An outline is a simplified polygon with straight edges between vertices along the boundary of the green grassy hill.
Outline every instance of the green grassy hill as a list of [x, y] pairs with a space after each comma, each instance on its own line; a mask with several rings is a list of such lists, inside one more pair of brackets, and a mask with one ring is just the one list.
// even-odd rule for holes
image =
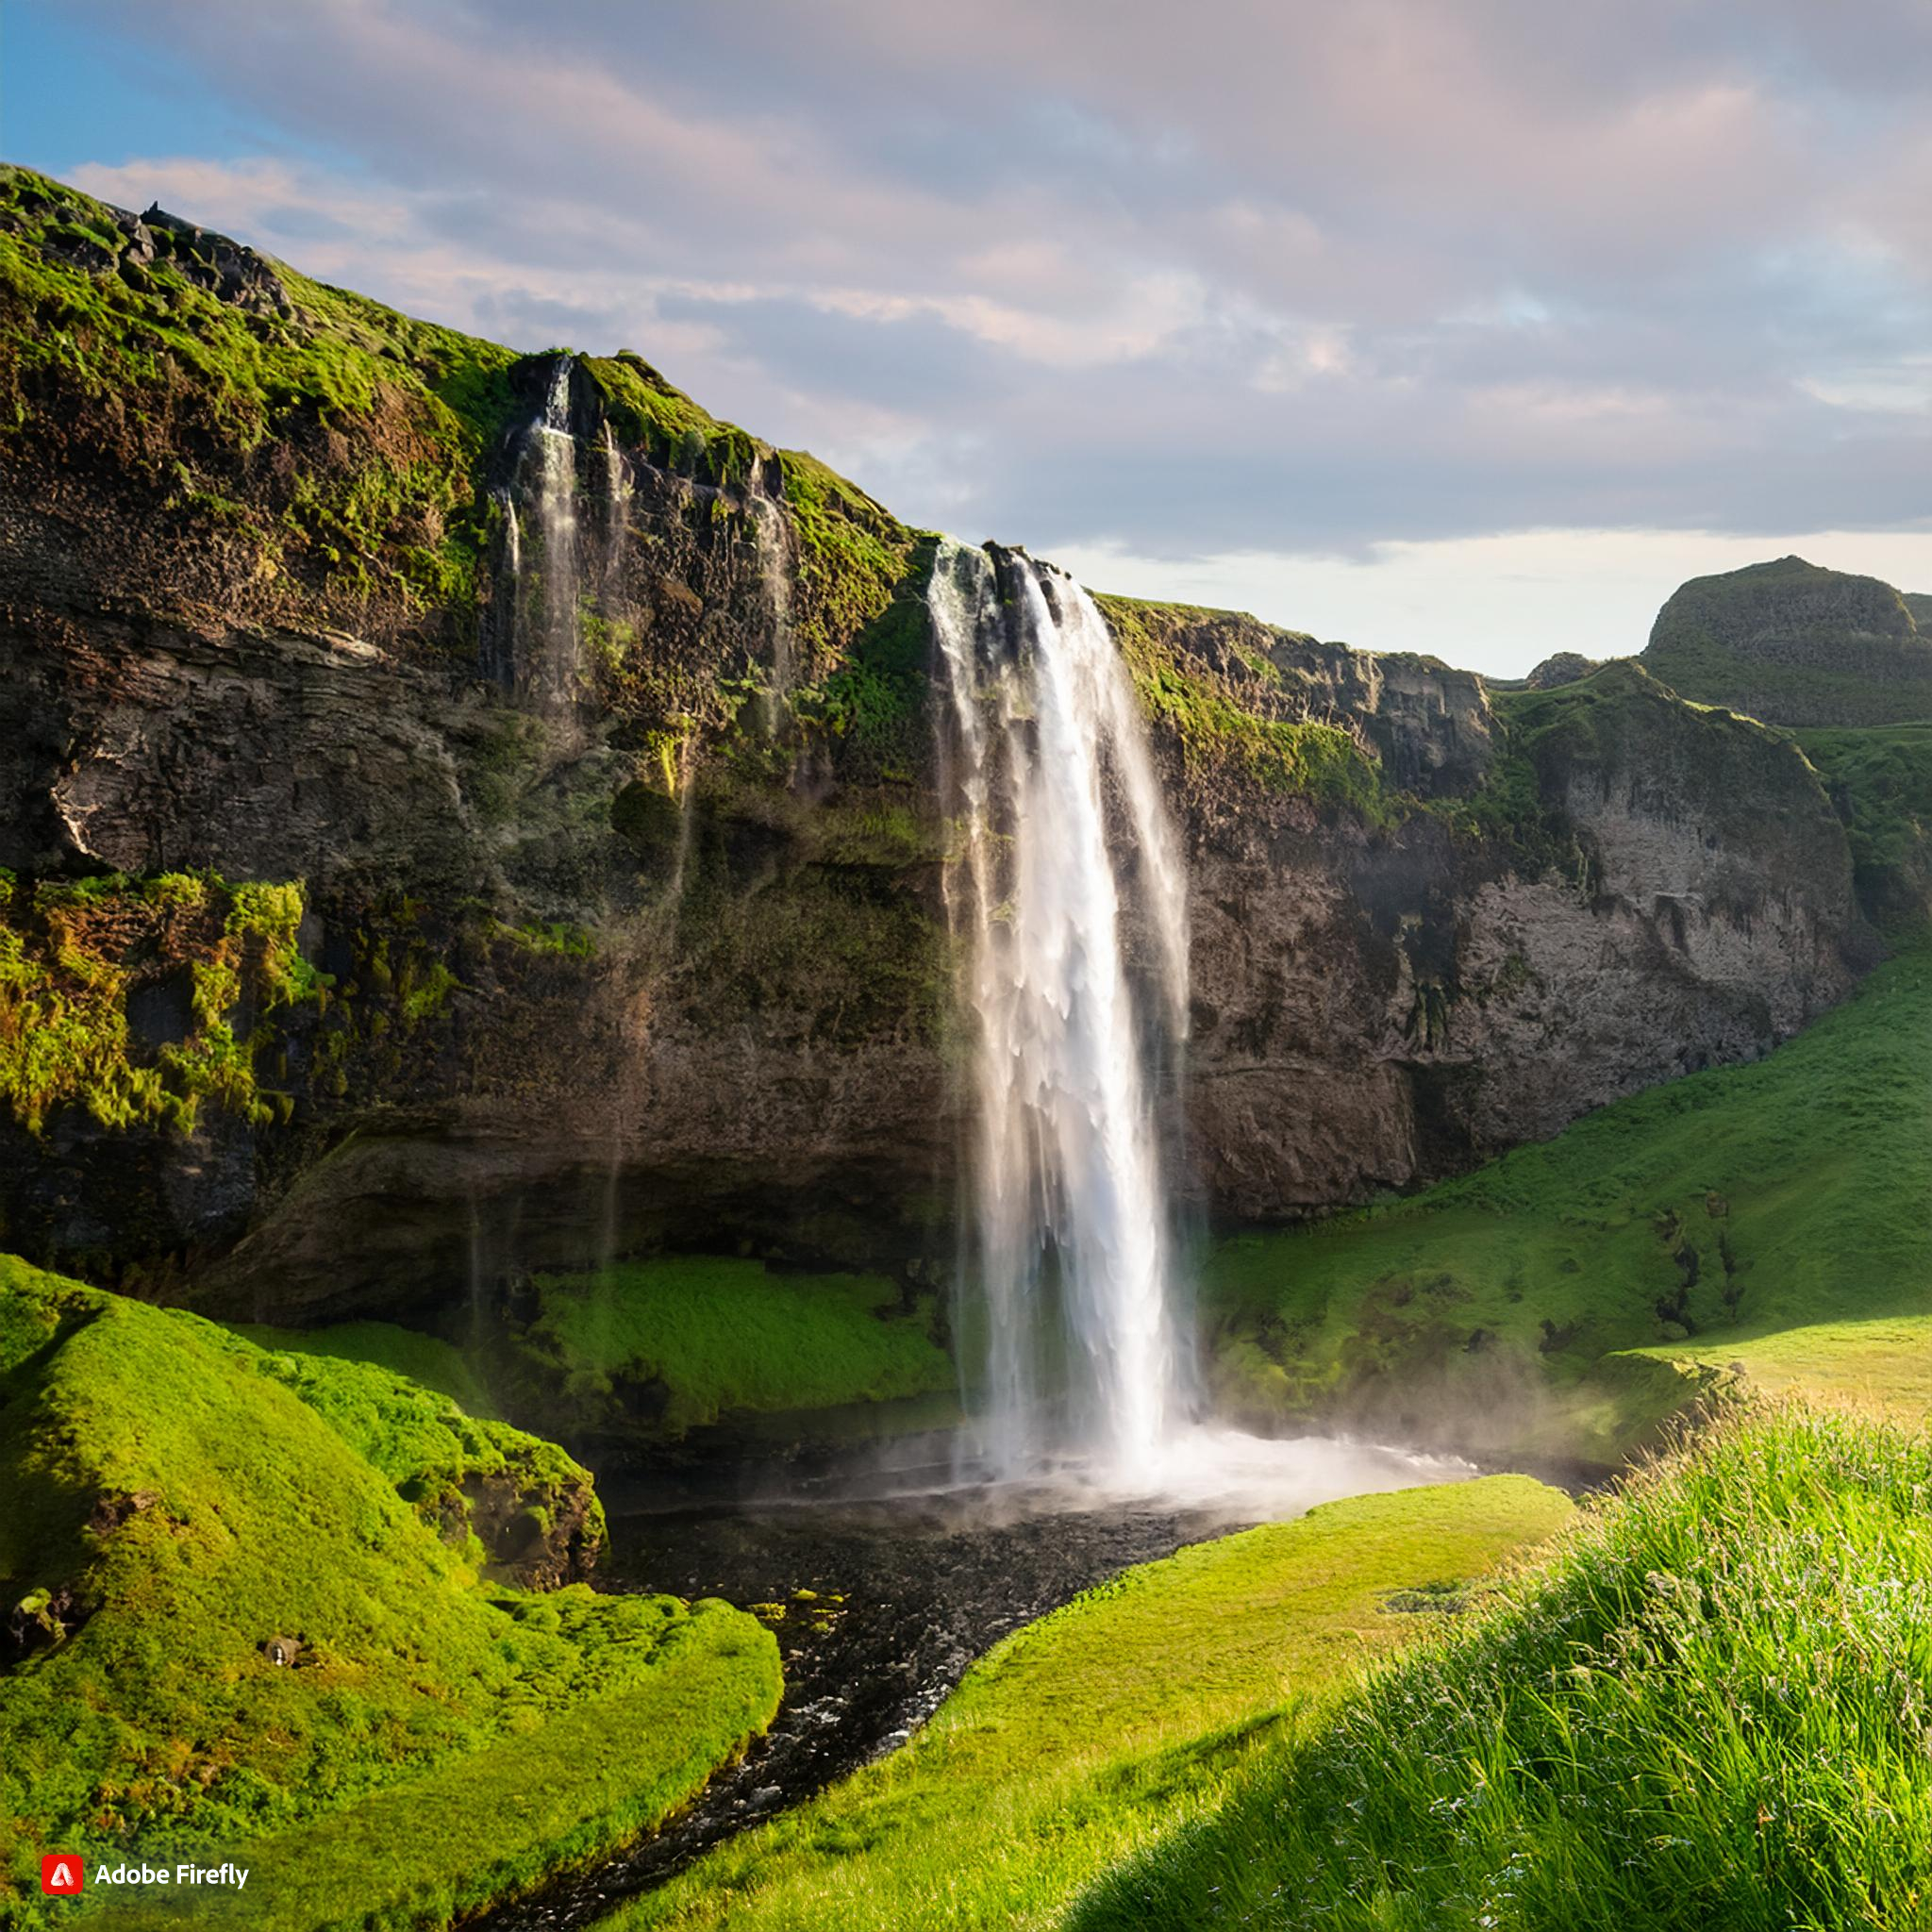
[[1661, 608], [1641, 660], [1650, 673], [1687, 698], [1724, 706], [1769, 723], [1804, 726], [1876, 724], [1932, 718], [1932, 641], [1922, 635], [1909, 602], [1878, 579], [1835, 572], [1789, 557], [1724, 574], [1693, 579], [1679, 588]]
[[1923, 1607], [1932, 1586], [1932, 1441], [1922, 1432], [1790, 1412], [1716, 1432], [1671, 1465], [1638, 1479], [1501, 1599], [1380, 1673], [1317, 1733], [1280, 1745], [1248, 1774], [1226, 1807], [1108, 1878], [1064, 1922], [1072, 1932], [1208, 1932], [1222, 1925], [1313, 1932], [1758, 1932], [1868, 1926], [1904, 1932], [1932, 1924], [1932, 1643]]
[[39, 1924], [31, 1898], [37, 1852], [256, 1857], [260, 1879], [246, 1896], [246, 1923], [310, 1931], [328, 1924], [434, 1924], [663, 1816], [770, 1718], [779, 1692], [775, 1646], [756, 1621], [721, 1604], [598, 1595], [580, 1583], [541, 1594], [488, 1580], [491, 1504], [521, 1505], [524, 1531], [539, 1544], [567, 1510], [580, 1555], [602, 1532], [586, 1474], [558, 1451], [370, 1365], [269, 1352], [199, 1319], [99, 1292], [4, 1258], [0, 1283], [0, 1601], [11, 1613], [0, 1639], [0, 1923]]
[[1902, 1412], [1932, 1406], [1932, 951], [1920, 944], [1874, 971], [1852, 1000], [1760, 1061], [1674, 1081], [1597, 1111], [1557, 1136], [1415, 1197], [1292, 1232], [1244, 1235], [1221, 1243], [1207, 1259], [1203, 1291], [1215, 1390], [1238, 1412], [1269, 1426], [1336, 1414], [1496, 1450], [1539, 1451], [1612, 1462], [1690, 1391], [1670, 1365], [1721, 1372], [1732, 1365], [1830, 1394], [1871, 1385]]

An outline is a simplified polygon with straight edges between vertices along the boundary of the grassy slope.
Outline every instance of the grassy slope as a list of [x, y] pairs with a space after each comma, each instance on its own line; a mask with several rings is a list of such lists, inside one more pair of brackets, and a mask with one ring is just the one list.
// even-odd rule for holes
[[256, 1324], [235, 1324], [234, 1332], [263, 1349], [287, 1355], [316, 1357], [377, 1365], [427, 1390], [452, 1398], [472, 1419], [491, 1413], [490, 1399], [469, 1358], [455, 1345], [438, 1338], [381, 1322], [360, 1320], [310, 1330], [291, 1330]]
[[1924, 1434], [1794, 1411], [1716, 1432], [1674, 1464], [1640, 1477], [1504, 1600], [1379, 1674], [1319, 1732], [1267, 1756], [1223, 1811], [1104, 1881], [1071, 1921], [1079, 1932], [1197, 1932], [1222, 1925], [1339, 1932], [1730, 1932], [1932, 1925], [1932, 1643], [1923, 1607], [1932, 1585], [1932, 1442]]
[[1498, 1440], [1611, 1456], [1648, 1401], [1637, 1363], [1602, 1364], [1614, 1350], [1796, 1371], [1791, 1331], [1807, 1329], [1814, 1376], [1795, 1378], [1824, 1391], [1857, 1374], [1860, 1350], [1882, 1337], [1901, 1338], [1889, 1370], [1891, 1400], [1922, 1411], [1932, 1399], [1932, 1351], [1917, 1352], [1910, 1338], [1932, 1333], [1932, 1238], [1924, 1207], [1932, 1191], [1932, 954], [1920, 947], [1879, 968], [1852, 1000], [1758, 1063], [1686, 1077], [1599, 1110], [1559, 1135], [1410, 1199], [1296, 1232], [1237, 1237], [1208, 1260], [1204, 1299], [1217, 1333], [1217, 1373], [1228, 1396], [1256, 1415], [1302, 1415], [1340, 1404], [1408, 1404], [1422, 1420], [1460, 1409]]
[[1872, 917], [1887, 927], [1923, 923], [1932, 912], [1932, 845], [1926, 831], [1932, 824], [1932, 724], [1802, 730], [1795, 735], [1846, 821], [1859, 896]]
[[890, 1400], [949, 1390], [956, 1384], [952, 1360], [933, 1339], [931, 1307], [903, 1311], [895, 1286], [876, 1276], [773, 1276], [757, 1261], [694, 1256], [628, 1263], [591, 1276], [537, 1276], [542, 1309], [525, 1343], [532, 1360], [559, 1383], [572, 1411], [592, 1425], [622, 1412], [618, 1385], [658, 1385], [664, 1397], [661, 1429], [675, 1434], [735, 1411], [777, 1411]]
[[[768, 1634], [738, 1611], [666, 1598], [600, 1598], [582, 1585], [541, 1596], [481, 1586], [465, 1549], [451, 1549], [398, 1491], [445, 1482], [460, 1441], [482, 1452], [529, 1441], [373, 1369], [266, 1354], [208, 1323], [79, 1287], [8, 1260], [0, 1268], [0, 1574], [7, 1596], [65, 1622], [69, 1634], [0, 1671], [0, 1913], [40, 1845], [58, 1843], [95, 1854], [241, 1850], [268, 1839], [281, 1850], [252, 1901], [259, 1923], [308, 1927], [437, 1902], [454, 1888], [511, 1884], [545, 1870], [561, 1840], [607, 1841], [669, 1807], [770, 1715], [777, 1695], [777, 1657]], [[639, 1705], [676, 1711], [677, 1723], [630, 1735], [624, 1789], [587, 1737]], [[479, 1873], [474, 1844], [442, 1830], [435, 1801], [454, 1789], [493, 1823], [490, 1862]], [[524, 1812], [506, 1805], [529, 1751], [554, 1757], [559, 1778]], [[369, 1865], [343, 1870], [334, 1825], [355, 1818]], [[276, 1669], [260, 1653], [271, 1636], [302, 1642], [298, 1667]]]
[[908, 1746], [795, 1812], [717, 1850], [679, 1879], [616, 1916], [611, 1925], [749, 1932], [1041, 1926], [1057, 1923], [1063, 1904], [1094, 1872], [1212, 1802], [1240, 1765], [1298, 1721], [1302, 1707], [1429, 1620], [1380, 1607], [1389, 1591], [1487, 1574], [1519, 1548], [1553, 1532], [1572, 1512], [1562, 1495], [1520, 1476], [1324, 1505], [1301, 1520], [1200, 1545], [1125, 1574], [998, 1645]]

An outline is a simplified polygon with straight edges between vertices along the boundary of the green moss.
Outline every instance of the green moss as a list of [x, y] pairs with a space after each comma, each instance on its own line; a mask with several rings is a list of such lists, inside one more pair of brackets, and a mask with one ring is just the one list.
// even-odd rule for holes
[[[933, 739], [927, 663], [931, 645], [930, 614], [924, 600], [937, 550], [937, 540], [923, 536], [903, 560], [897, 552], [862, 553], [848, 589], [858, 611], [869, 608], [879, 582], [878, 570], [904, 567], [883, 608], [867, 617], [843, 658], [817, 684], [801, 687], [792, 696], [794, 717], [808, 729], [816, 729], [838, 743], [842, 772], [850, 780], [910, 782], [930, 766]], [[829, 572], [852, 562], [851, 556], [833, 545], [824, 566]]]
[[[797, 541], [797, 591], [793, 616], [799, 641], [810, 658], [858, 638], [885, 614], [914, 572], [922, 555], [926, 575], [937, 538], [909, 531], [868, 495], [807, 453], [779, 452], [786, 505]], [[875, 636], [873, 650], [879, 675], [892, 677], [903, 649], [896, 633], [890, 639]]]
[[491, 1407], [487, 1393], [465, 1353], [441, 1339], [382, 1322], [358, 1321], [305, 1331], [253, 1324], [235, 1324], [234, 1332], [267, 1352], [322, 1357], [373, 1364], [456, 1402], [473, 1417], [488, 1415]]
[[732, 1928], [732, 1932], [890, 1932], [1055, 1927], [1076, 1890], [1105, 1867], [1211, 1807], [1240, 1771], [1377, 1655], [1417, 1635], [1422, 1620], [1381, 1607], [1395, 1590], [1482, 1578], [1513, 1551], [1553, 1533], [1572, 1513], [1566, 1498], [1521, 1476], [1323, 1506], [1301, 1520], [1190, 1547], [1170, 1559], [1131, 1570], [995, 1647], [909, 1745], [779, 1821], [740, 1837], [606, 1923], [617, 1927]]
[[[1686, 1076], [1597, 1111], [1558, 1135], [1409, 1199], [1291, 1233], [1244, 1235], [1221, 1243], [1207, 1261], [1203, 1302], [1218, 1333], [1219, 1375], [1230, 1400], [1257, 1415], [1312, 1415], [1358, 1406], [1456, 1417], [1466, 1437], [1613, 1460], [1670, 1388], [1619, 1350], [1644, 1349], [1721, 1370], [1786, 1332], [1838, 1323], [1852, 1336], [1932, 1314], [1932, 1234], [1923, 1211], [1932, 1180], [1932, 956], [1921, 948], [1877, 969], [1852, 1000], [1757, 1063]], [[1855, 1357], [1834, 1373], [1840, 1385], [1855, 1374]]]
[[1922, 1433], [1790, 1413], [1715, 1434], [1666, 1467], [1640, 1476], [1514, 1588], [1382, 1671], [1318, 1730], [1290, 1740], [1257, 1761], [1228, 1804], [1105, 1881], [1066, 1922], [1079, 1932], [1185, 1932], [1263, 1924], [1296, 1932], [1474, 1932], [1500, 1925], [1594, 1932], [1701, 1932], [1707, 1927], [1922, 1926], [1932, 1855], [1932, 1758], [1927, 1758], [1925, 1598], [1932, 1590], [1932, 1442]]
[[397, 1358], [425, 1361], [452, 1380], [464, 1364], [447, 1345], [378, 1324], [357, 1324], [312, 1337], [260, 1327], [233, 1331], [251, 1346], [250, 1365], [291, 1389], [391, 1482], [444, 1538], [460, 1545], [472, 1527], [472, 1505], [476, 1488], [492, 1484], [533, 1499], [568, 1498], [584, 1506], [578, 1560], [591, 1562], [605, 1541], [604, 1515], [591, 1491], [589, 1473], [557, 1446], [505, 1424], [470, 1415], [453, 1396], [409, 1379], [391, 1364]]
[[[491, 936], [535, 955], [583, 960], [594, 958], [597, 949], [595, 936], [586, 927], [568, 922], [530, 922], [514, 925], [499, 923], [493, 924]], [[613, 809], [613, 824], [622, 832], [622, 814]]]
[[932, 1307], [904, 1308], [893, 1284], [869, 1275], [773, 1274], [757, 1261], [694, 1257], [629, 1263], [592, 1275], [535, 1277], [541, 1306], [525, 1344], [543, 1374], [558, 1381], [565, 1400], [593, 1426], [620, 1422], [625, 1409], [622, 1387], [656, 1389], [662, 1402], [654, 1426], [674, 1435], [736, 1411], [781, 1412], [904, 1398], [953, 1387], [952, 1361], [932, 1339]]
[[716, 485], [741, 485], [749, 479], [763, 446], [743, 430], [714, 418], [639, 356], [627, 351], [607, 358], [579, 358], [579, 366], [597, 388], [605, 413], [622, 443], [643, 450], [658, 466]]
[[[1224, 677], [1175, 647], [1173, 635], [1174, 621], [1207, 621], [1217, 613], [1105, 595], [1097, 600], [1133, 675], [1143, 709], [1156, 726], [1173, 735], [1191, 774], [1228, 768], [1266, 790], [1306, 795], [1324, 808], [1347, 811], [1374, 826], [1391, 826], [1418, 808], [1386, 782], [1379, 759], [1346, 729], [1324, 722], [1272, 717], [1250, 708]], [[1282, 682], [1278, 667], [1253, 648], [1236, 653], [1250, 674], [1270, 685]]]
[[[0, 173], [0, 423], [17, 430], [35, 419], [86, 425], [125, 472], [172, 485], [175, 509], [254, 541], [259, 578], [292, 571], [350, 618], [372, 591], [415, 608], [473, 604], [482, 529], [476, 483], [484, 458], [508, 418], [510, 351], [403, 315], [270, 263], [288, 299], [283, 312], [251, 314], [187, 278], [191, 237], [157, 228], [164, 256], [138, 274], [92, 273], [60, 259], [58, 230], [77, 216], [114, 253], [125, 241], [102, 205], [42, 175], [11, 167]], [[242, 487], [242, 480], [275, 468], [288, 481], [271, 491]]]
[[[272, 1924], [441, 1923], [441, 1902], [527, 1879], [566, 1846], [584, 1852], [640, 1821], [587, 1737], [655, 1688], [692, 1720], [690, 1735], [627, 1733], [634, 1790], [657, 1816], [769, 1714], [776, 1696], [776, 1653], [750, 1618], [658, 1597], [602, 1598], [581, 1586], [541, 1596], [488, 1588], [399, 1491], [456, 1474], [464, 1457], [536, 1459], [562, 1471], [560, 1451], [462, 1416], [453, 1404], [373, 1367], [262, 1350], [197, 1318], [123, 1300], [0, 1258], [0, 1599], [44, 1601], [58, 1637], [0, 1674], [0, 1912], [31, 1892], [38, 1849], [57, 1843], [93, 1857], [210, 1851], [258, 1861], [264, 1885], [247, 1900]], [[473, 1836], [444, 1830], [450, 1795], [460, 1792], [505, 1832], [478, 1860]], [[539, 1807], [512, 1806], [530, 1753], [555, 1767]], [[300, 1644], [294, 1668], [278, 1668], [262, 1651], [272, 1637]], [[369, 1856], [352, 1872], [338, 1854], [350, 1841]], [[403, 1905], [425, 1896], [435, 1908], [420, 1923]]]
[[[257, 1080], [257, 1060], [296, 1007], [323, 1001], [329, 982], [302, 958], [296, 941], [305, 901], [300, 884], [229, 884], [211, 874], [164, 874], [139, 879], [117, 874], [81, 880], [0, 881], [0, 1099], [36, 1134], [60, 1106], [82, 1106], [105, 1127], [163, 1124], [191, 1131], [202, 1104], [211, 1101], [259, 1124], [274, 1119], [273, 1096]], [[181, 1037], [143, 1045], [129, 1024], [128, 997], [139, 990], [166, 987], [186, 975], [173, 1001], [184, 1008]], [[257, 1017], [246, 1036], [237, 1036], [233, 1023], [245, 995]]]

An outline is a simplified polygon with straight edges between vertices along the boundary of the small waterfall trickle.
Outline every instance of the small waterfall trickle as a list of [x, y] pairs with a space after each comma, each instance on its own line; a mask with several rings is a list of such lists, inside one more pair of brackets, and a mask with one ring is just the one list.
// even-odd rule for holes
[[572, 357], [561, 356], [553, 369], [541, 416], [531, 426], [528, 454], [534, 460], [533, 506], [541, 547], [540, 564], [542, 632], [535, 663], [529, 667], [531, 687], [538, 697], [559, 709], [575, 703], [579, 664], [578, 594], [580, 575], [578, 554], [576, 442], [571, 429]]
[[791, 694], [796, 681], [796, 637], [792, 610], [793, 587], [784, 518], [777, 506], [764, 495], [749, 494], [745, 502], [752, 522], [772, 628], [773, 647], [772, 683], [765, 699], [767, 730], [774, 734], [791, 708]]
[[[981, 1452], [999, 1475], [1021, 1475], [1069, 1455], [1128, 1485], [1151, 1484], [1181, 1409], [1167, 1224], [1149, 1036], [1158, 1027], [1178, 1040], [1187, 1011], [1185, 881], [1176, 837], [1161, 805], [1128, 675], [1097, 607], [1072, 578], [1015, 553], [1003, 553], [999, 572], [986, 552], [946, 543], [937, 560], [928, 599], [950, 692], [949, 785], [962, 840], [946, 879], [949, 915], [966, 952], [964, 997], [976, 1027], [971, 1269], [987, 1304]], [[1142, 1012], [1122, 930], [1129, 901], [1151, 930], [1156, 1012]]]
[[629, 468], [617, 446], [612, 426], [607, 419], [603, 425], [602, 447], [605, 475], [605, 552], [602, 571], [608, 591], [620, 578], [633, 488]]

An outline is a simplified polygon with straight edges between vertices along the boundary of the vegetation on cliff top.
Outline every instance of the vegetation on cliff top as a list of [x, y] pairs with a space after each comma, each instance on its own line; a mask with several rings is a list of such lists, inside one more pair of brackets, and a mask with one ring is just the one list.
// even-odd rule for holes
[[1514, 1553], [1558, 1530], [1573, 1511], [1561, 1494], [1519, 1475], [1325, 1504], [1298, 1520], [1193, 1546], [1114, 1578], [996, 1646], [907, 1747], [781, 1819], [739, 1837], [605, 1923], [617, 1927], [730, 1928], [736, 1932], [908, 1932], [908, 1928], [1042, 1928], [1059, 1924], [1067, 1902], [1098, 1872], [1216, 1803], [1243, 1764], [1308, 1724], [1310, 1709], [1374, 1657], [1415, 1636], [1432, 1619], [1405, 1611], [1406, 1592], [1436, 1597], [1429, 1586], [1478, 1583]]
[[344, 624], [360, 619], [371, 596], [395, 599], [404, 608], [475, 608], [475, 572], [484, 535], [478, 466], [508, 417], [510, 350], [402, 315], [351, 292], [328, 287], [187, 225], [156, 220], [140, 240], [114, 209], [45, 176], [6, 167], [0, 180], [0, 439], [57, 431], [90, 446], [73, 461], [109, 461], [123, 477], [165, 486], [168, 511], [181, 523], [251, 548], [255, 561], [238, 575], [274, 601], [281, 579], [320, 596], [325, 613]]
[[[250, 1923], [293, 1927], [433, 1924], [663, 1814], [772, 1713], [779, 1676], [771, 1638], [738, 1611], [652, 1597], [601, 1598], [580, 1585], [541, 1596], [480, 1583], [474, 1541], [447, 1542], [402, 1491], [428, 1506], [467, 1457], [521, 1457], [559, 1477], [575, 1469], [554, 1449], [462, 1417], [452, 1405], [375, 1370], [267, 1353], [197, 1318], [132, 1302], [0, 1260], [0, 1597], [13, 1610], [0, 1678], [0, 1913], [34, 1924], [34, 1858], [48, 1844], [99, 1856], [242, 1855], [267, 1840], [247, 1902]], [[672, 1707], [670, 1724], [625, 1735], [623, 1777], [591, 1741], [639, 1700]], [[449, 1829], [452, 1797], [493, 1822], [489, 1856], [477, 1858], [474, 1831]], [[540, 1804], [515, 1808], [531, 1752], [555, 1760]], [[289, 1666], [266, 1654], [273, 1639], [293, 1653]]]
[[1318, 1731], [1289, 1739], [1255, 1762], [1226, 1806], [1099, 1885], [1068, 1924], [1081, 1932], [1179, 1932], [1262, 1924], [1291, 1932], [1466, 1932], [1559, 1925], [1576, 1932], [1704, 1932], [1704, 1928], [1924, 1926], [1932, 1859], [1932, 1650], [1923, 1607], [1932, 1588], [1932, 1442], [1923, 1433], [1792, 1411], [1718, 1430], [1632, 1482], [1503, 1596], [1382, 1670]]
[[[1178, 629], [1215, 622], [1252, 626], [1235, 614], [1110, 596], [1096, 599], [1130, 669], [1143, 708], [1156, 728], [1171, 732], [1191, 776], [1226, 768], [1267, 790], [1306, 795], [1322, 807], [1348, 809], [1371, 824], [1387, 826], [1420, 807], [1391, 787], [1374, 752], [1340, 724], [1299, 715], [1277, 665], [1259, 648], [1231, 646], [1244, 677], [1237, 681], [1178, 645]], [[1258, 709], [1241, 689], [1242, 682], [1282, 694], [1284, 716]]]
[[[1459, 1441], [1618, 1460], [1634, 1427], [1671, 1405], [1666, 1362], [1695, 1364], [1700, 1374], [1760, 1361], [1781, 1385], [1808, 1360], [1819, 1393], [1857, 1387], [1865, 1342], [1901, 1324], [1907, 1338], [1890, 1359], [1890, 1394], [1902, 1412], [1932, 1410], [1932, 952], [1921, 945], [1875, 970], [1853, 998], [1757, 1063], [1695, 1074], [1608, 1106], [1557, 1135], [1416, 1196], [1293, 1232], [1236, 1236], [1207, 1258], [1203, 1303], [1216, 1332], [1215, 1371], [1224, 1398], [1258, 1420], [1356, 1410], [1407, 1428], [1454, 1427]], [[1802, 1329], [1806, 1348], [1793, 1356], [1788, 1337]]]

